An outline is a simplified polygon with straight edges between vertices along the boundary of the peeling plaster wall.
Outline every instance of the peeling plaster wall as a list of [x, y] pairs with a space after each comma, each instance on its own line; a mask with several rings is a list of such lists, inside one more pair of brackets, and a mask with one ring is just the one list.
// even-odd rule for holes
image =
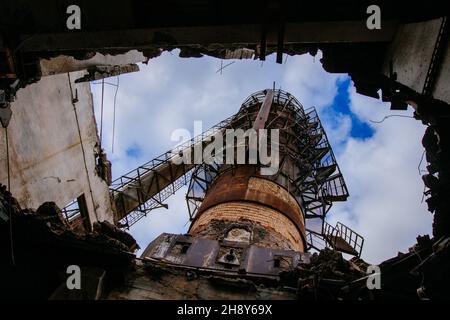
[[[59, 207], [63, 207], [79, 196], [84, 193], [91, 223], [97, 220], [107, 220], [112, 221], [112, 215], [108, 187], [105, 181], [95, 174], [95, 162], [94, 147], [99, 140], [94, 115], [92, 98], [89, 83], [74, 84], [74, 80], [82, 76], [82, 72], [68, 74], [62, 74], [46, 77], [18, 92], [16, 101], [11, 105], [13, 114], [8, 129], [10, 157], [11, 191], [23, 208], [37, 208], [45, 201], [54, 201]], [[0, 183], [7, 185], [7, 172], [5, 130], [0, 128]], [[69, 81], [69, 76], [74, 96], [77, 90], [76, 114], [71, 99], [71, 89]], [[76, 115], [78, 116], [79, 130], [77, 124]], [[80, 133], [82, 138], [80, 143]]]

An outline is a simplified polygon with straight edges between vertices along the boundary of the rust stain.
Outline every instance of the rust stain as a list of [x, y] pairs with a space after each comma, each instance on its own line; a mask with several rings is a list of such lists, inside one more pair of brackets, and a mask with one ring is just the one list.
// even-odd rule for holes
[[[297, 202], [287, 190], [273, 181], [260, 176], [256, 173], [255, 166], [242, 166], [233, 171], [228, 171], [219, 176], [208, 192], [199, 210], [193, 223], [208, 209], [218, 204], [234, 201], [248, 201], [264, 205], [280, 212], [292, 221], [304, 238], [305, 234], [305, 228], [301, 208]], [[250, 183], [251, 179], [253, 179], [253, 183]]]

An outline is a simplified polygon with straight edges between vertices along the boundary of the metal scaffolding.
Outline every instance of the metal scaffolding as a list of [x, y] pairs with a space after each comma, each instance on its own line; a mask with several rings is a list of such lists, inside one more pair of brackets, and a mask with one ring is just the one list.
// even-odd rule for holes
[[[272, 102], [275, 107], [271, 110], [272, 116], [267, 125], [266, 129], [278, 128], [283, 142], [280, 152], [280, 166], [277, 175], [288, 179], [295, 189], [290, 191], [300, 204], [303, 210], [306, 225], [308, 248], [319, 249], [317, 242], [322, 243], [322, 248], [331, 244], [336, 248], [336, 241], [340, 241], [342, 235], [347, 235], [346, 231], [356, 237], [343, 239], [351, 245], [351, 250], [345, 247], [350, 254], [359, 255], [362, 249], [363, 239], [357, 234], [341, 224], [333, 234], [335, 241], [331, 241], [328, 225], [325, 221], [326, 216], [335, 201], [345, 201], [349, 196], [347, 188], [324, 129], [314, 108], [304, 110], [302, 105], [290, 94], [281, 90], [276, 90]], [[217, 166], [204, 163], [193, 170], [186, 197], [190, 219], [194, 219], [199, 208], [214, 179], [227, 170], [232, 170], [234, 166]], [[258, 111], [266, 96], [265, 91], [260, 91], [247, 98], [230, 124], [233, 129], [241, 129], [245, 130], [251, 128]], [[290, 158], [297, 167], [296, 174], [292, 176], [292, 169], [287, 166], [286, 158]], [[292, 117], [281, 116], [282, 113], [288, 111], [288, 115], [296, 115]], [[288, 147], [291, 143], [297, 147], [294, 151]]]
[[[352, 249], [345, 248], [348, 253], [360, 255], [364, 239], [350, 229], [340, 224], [334, 228], [324, 221], [334, 202], [346, 200], [349, 195], [347, 188], [324, 129], [314, 107], [306, 110], [293, 95], [281, 90], [271, 91], [272, 108], [268, 109], [267, 122], [263, 124], [265, 129], [278, 129], [280, 133], [280, 166], [274, 177], [286, 181], [293, 189], [289, 190], [302, 208], [307, 234], [308, 249], [319, 249], [318, 243], [338, 248], [337, 242], [345, 241]], [[167, 206], [164, 201], [186, 184], [188, 188], [186, 198], [190, 221], [194, 219], [201, 204], [215, 178], [226, 171], [234, 169], [235, 165], [219, 165], [215, 163], [209, 164], [205, 162], [195, 163], [176, 162], [174, 157], [181, 157], [185, 154], [193, 154], [196, 146], [206, 147], [211, 142], [214, 135], [226, 136], [226, 129], [239, 129], [246, 130], [252, 128], [261, 106], [264, 102], [267, 91], [263, 90], [250, 95], [243, 103], [238, 113], [228, 118], [201, 134], [120, 177], [111, 183], [110, 192], [117, 226], [128, 228], [145, 216], [152, 210]], [[244, 147], [249, 148], [248, 142]]]

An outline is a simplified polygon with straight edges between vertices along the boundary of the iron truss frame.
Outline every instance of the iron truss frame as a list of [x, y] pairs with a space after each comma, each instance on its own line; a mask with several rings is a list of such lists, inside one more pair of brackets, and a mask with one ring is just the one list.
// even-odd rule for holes
[[181, 144], [120, 177], [113, 181], [110, 186], [110, 193], [116, 215], [117, 225], [123, 228], [128, 228], [144, 217], [152, 210], [163, 207], [168, 208], [164, 201], [181, 188], [189, 183], [192, 173], [199, 164], [175, 164], [173, 160], [177, 156], [189, 150], [192, 152], [195, 145], [199, 143], [203, 144], [220, 131], [228, 127], [234, 116], [232, 116], [220, 122], [201, 134]]

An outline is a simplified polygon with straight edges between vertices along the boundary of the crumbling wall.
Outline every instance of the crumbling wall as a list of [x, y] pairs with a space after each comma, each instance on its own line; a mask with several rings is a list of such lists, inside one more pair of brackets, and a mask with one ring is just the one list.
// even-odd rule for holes
[[61, 55], [53, 58], [40, 60], [40, 67], [41, 75], [45, 76], [68, 72], [84, 70], [97, 67], [98, 66], [116, 66], [132, 64], [142, 62], [146, 62], [148, 59], [140, 52], [136, 50], [132, 50], [126, 53], [115, 55], [110, 55], [108, 54], [104, 55], [100, 53], [90, 54], [93, 56], [84, 60], [78, 60], [71, 56]]
[[[99, 142], [94, 115], [92, 98], [89, 83], [74, 83], [76, 79], [82, 77], [81, 72], [46, 77], [18, 92], [16, 100], [11, 106], [13, 114], [8, 128], [10, 177], [11, 181], [11, 191], [16, 197], [22, 207], [35, 209], [44, 202], [53, 200], [59, 207], [63, 207], [84, 193], [91, 223], [106, 220], [112, 221], [111, 207], [107, 183], [96, 173], [95, 149]], [[5, 129], [0, 128], [0, 183], [6, 185], [8, 180]]]
[[[83, 231], [73, 230], [65, 219], [61, 218], [61, 211], [54, 203], [46, 202], [39, 206], [38, 210], [23, 209], [14, 197], [0, 183], [0, 273], [8, 276], [2, 278], [2, 289], [0, 293], [0, 299], [73, 299], [99, 299], [104, 289], [110, 286], [122, 285], [124, 276], [132, 267], [135, 256], [133, 252], [139, 248], [133, 237], [106, 221], [93, 223], [93, 231]], [[74, 265], [81, 268], [81, 290], [71, 290], [67, 288], [67, 268]]]

